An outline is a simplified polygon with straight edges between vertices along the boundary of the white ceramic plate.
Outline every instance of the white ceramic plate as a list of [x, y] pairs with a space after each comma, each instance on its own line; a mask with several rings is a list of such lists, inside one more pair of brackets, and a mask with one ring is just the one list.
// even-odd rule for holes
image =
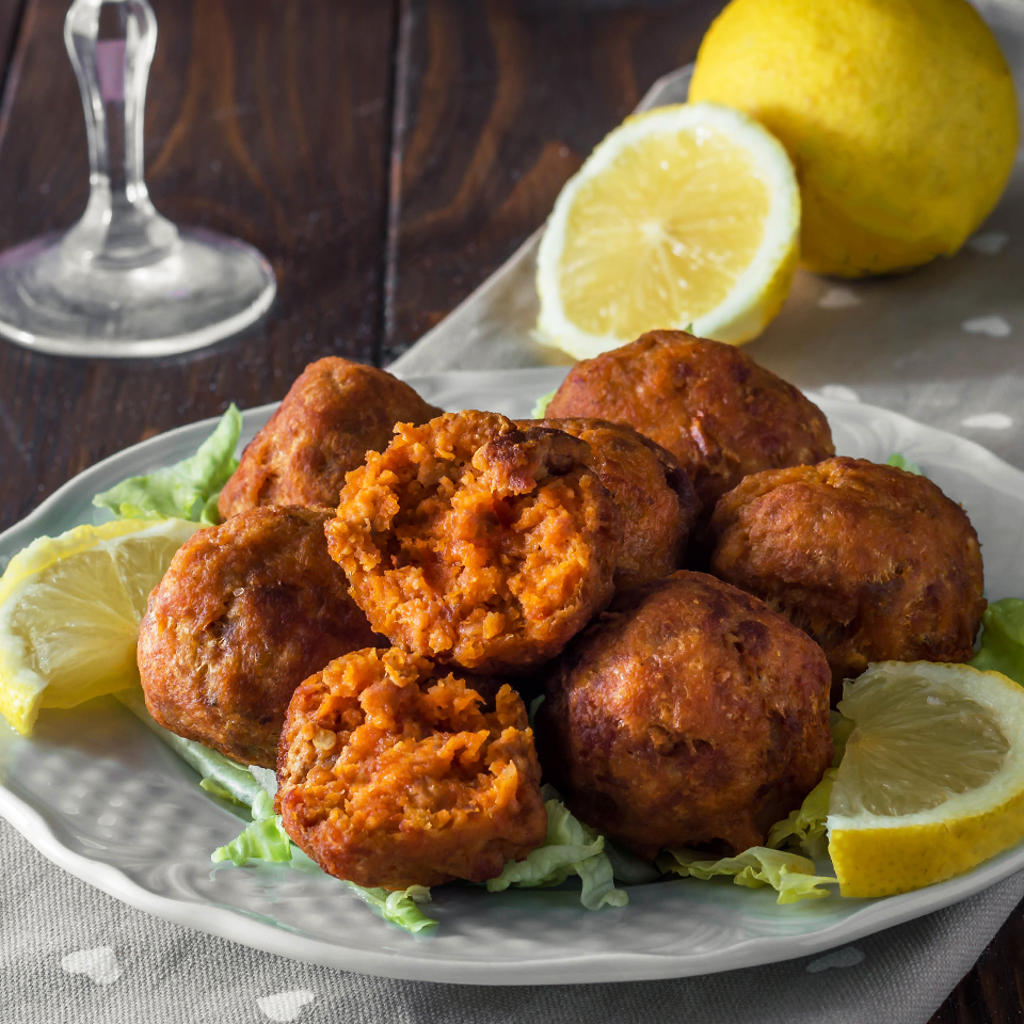
[[[413, 937], [380, 920], [343, 886], [327, 876], [276, 866], [241, 869], [210, 864], [209, 853], [238, 832], [239, 820], [199, 790], [194, 774], [121, 706], [107, 698], [68, 712], [44, 712], [32, 739], [18, 737], [0, 721], [0, 812], [54, 863], [112, 895], [153, 914], [257, 948], [334, 967], [398, 978], [479, 984], [538, 984], [651, 979], [703, 974], [788, 959], [836, 946], [962, 900], [1024, 867], [1024, 843], [958, 879], [905, 895], [881, 900], [842, 900], [837, 896], [779, 908], [770, 891], [750, 891], [732, 885], [679, 880], [632, 888], [627, 908], [585, 912], [573, 892], [520, 890], [493, 895], [471, 886], [439, 888], [431, 909], [441, 926], [431, 937]], [[839, 452], [883, 460], [896, 450], [917, 461], [938, 484], [968, 510], [982, 539], [990, 599], [1024, 594], [1024, 474], [972, 443], [876, 408], [814, 396], [829, 417]], [[169, 464], [191, 453], [213, 426], [209, 420], [170, 432], [113, 456], [70, 481], [21, 523], [0, 536], [0, 566], [33, 538], [104, 517], [90, 505], [92, 496], [127, 476]], [[554, 388], [564, 371], [542, 369], [437, 375], [409, 379], [426, 399], [448, 408], [479, 407], [527, 416], [536, 397]], [[270, 414], [269, 406], [244, 414], [244, 438], [249, 438]]]

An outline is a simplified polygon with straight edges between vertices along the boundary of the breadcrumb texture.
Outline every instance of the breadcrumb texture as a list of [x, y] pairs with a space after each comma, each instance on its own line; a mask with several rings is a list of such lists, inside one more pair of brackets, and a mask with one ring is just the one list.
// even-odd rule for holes
[[548, 417], [596, 417], [629, 424], [670, 451], [692, 480], [707, 516], [719, 497], [748, 474], [765, 469], [814, 463], [835, 453], [825, 414], [796, 388], [754, 362], [750, 356], [733, 346], [692, 336], [682, 331], [660, 330], [646, 333], [632, 343], [573, 366], [547, 408]]
[[748, 477], [718, 503], [711, 522], [716, 541], [711, 564], [715, 574], [756, 595], [813, 637], [826, 651], [834, 678], [834, 699], [839, 700], [843, 678], [858, 676], [872, 660], [965, 661], [972, 656], [974, 639], [986, 604], [983, 595], [983, 566], [978, 537], [966, 513], [926, 477], [867, 461], [837, 456], [816, 465], [764, 472]]
[[769, 826], [796, 806], [820, 779], [832, 756], [828, 700], [830, 676], [823, 652], [806, 635], [755, 598], [706, 574], [681, 571], [663, 580], [620, 596], [609, 610], [565, 651], [547, 681], [547, 697], [536, 716], [541, 757], [546, 770], [576, 816], [643, 856], [651, 858], [662, 848], [689, 846], [731, 854], [764, 842]]
[[443, 415], [419, 427], [400, 424], [392, 443], [348, 476], [336, 516], [327, 527], [329, 550], [349, 577], [352, 595], [376, 629], [398, 646], [455, 663], [469, 670], [491, 672], [521, 670], [551, 658], [611, 599], [620, 520], [613, 498], [586, 464], [590, 453], [585, 443], [558, 430], [518, 429], [513, 422], [497, 414], [467, 411]]
[[222, 490], [217, 506], [222, 520], [247, 509], [264, 505], [335, 506], [347, 472], [363, 463], [367, 450], [381, 450], [390, 442], [396, 422], [423, 423], [442, 411], [424, 401], [412, 388], [385, 371], [337, 357], [325, 357], [308, 365], [295, 381], [275, 413], [244, 450], [239, 466]]
[[499, 874], [506, 861], [523, 858], [546, 838], [546, 813], [540, 791], [540, 770], [523, 702], [510, 686], [451, 674], [443, 675], [426, 659], [400, 651], [364, 649], [336, 660], [297, 688], [289, 707], [279, 749], [277, 809], [291, 838], [329, 873], [365, 886], [402, 889], [414, 884], [430, 886], [457, 878], [480, 882]]
[[692, 482], [669, 451], [625, 424], [586, 418], [521, 421], [523, 427], [535, 426], [559, 429], [584, 441], [591, 450], [586, 462], [611, 494], [619, 509], [623, 525], [615, 573], [615, 584], [618, 589], [633, 587], [666, 576], [681, 566], [687, 543], [699, 510], [699, 504]]
[[339, 654], [381, 642], [348, 594], [346, 577], [328, 555], [323, 531], [330, 514], [324, 510], [270, 507], [246, 511], [218, 526], [198, 531], [178, 550], [159, 585], [151, 592], [139, 632], [138, 663], [147, 705], [156, 722], [182, 736], [199, 741], [244, 764], [275, 767], [278, 740], [288, 702], [296, 686]]

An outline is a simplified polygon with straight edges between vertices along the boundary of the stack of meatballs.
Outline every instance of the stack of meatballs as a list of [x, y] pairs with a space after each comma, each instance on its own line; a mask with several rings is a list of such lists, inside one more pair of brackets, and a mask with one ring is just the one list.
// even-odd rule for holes
[[[487, 411], [442, 412], [385, 372], [332, 357], [310, 364], [246, 451], [218, 501], [223, 522], [192, 536], [149, 598], [137, 655], [148, 708], [161, 725], [243, 763], [277, 768], [277, 809], [292, 839], [328, 872], [363, 885], [391, 888], [491, 878], [544, 842], [547, 823], [540, 782], [550, 781], [579, 819], [647, 859], [663, 848], [692, 847], [723, 856], [763, 842], [770, 826], [800, 803], [832, 760], [829, 711], [846, 680], [877, 659], [963, 661], [970, 656], [984, 604], [979, 541], [964, 511], [926, 478], [893, 467], [835, 456], [828, 422], [814, 403], [736, 348], [673, 331], [658, 331], [572, 368], [541, 420], [515, 421]], [[544, 696], [531, 728], [524, 702]]]

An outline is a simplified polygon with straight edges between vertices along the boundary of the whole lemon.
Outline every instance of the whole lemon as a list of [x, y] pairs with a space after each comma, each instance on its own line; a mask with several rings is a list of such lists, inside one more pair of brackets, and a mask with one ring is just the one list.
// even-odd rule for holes
[[690, 89], [690, 101], [714, 101], [744, 110], [782, 140], [796, 167], [802, 198], [801, 258], [805, 266], [820, 273], [851, 277], [908, 269], [957, 250], [995, 205], [1011, 172], [1018, 140], [1018, 113], [1011, 75], [993, 34], [966, 0], [732, 0], [711, 26], [700, 47]]

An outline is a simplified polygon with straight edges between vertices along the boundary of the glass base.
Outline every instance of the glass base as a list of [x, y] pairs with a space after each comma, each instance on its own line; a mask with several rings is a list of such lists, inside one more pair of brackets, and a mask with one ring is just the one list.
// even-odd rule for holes
[[50, 234], [0, 253], [0, 334], [26, 347], [55, 354], [89, 357], [143, 357], [168, 355], [196, 349], [238, 332], [257, 320], [271, 305], [276, 291], [272, 268], [258, 251], [239, 241], [201, 229], [178, 230], [172, 243], [144, 260], [116, 260], [100, 257], [82, 257], [80, 248], [69, 235]]

